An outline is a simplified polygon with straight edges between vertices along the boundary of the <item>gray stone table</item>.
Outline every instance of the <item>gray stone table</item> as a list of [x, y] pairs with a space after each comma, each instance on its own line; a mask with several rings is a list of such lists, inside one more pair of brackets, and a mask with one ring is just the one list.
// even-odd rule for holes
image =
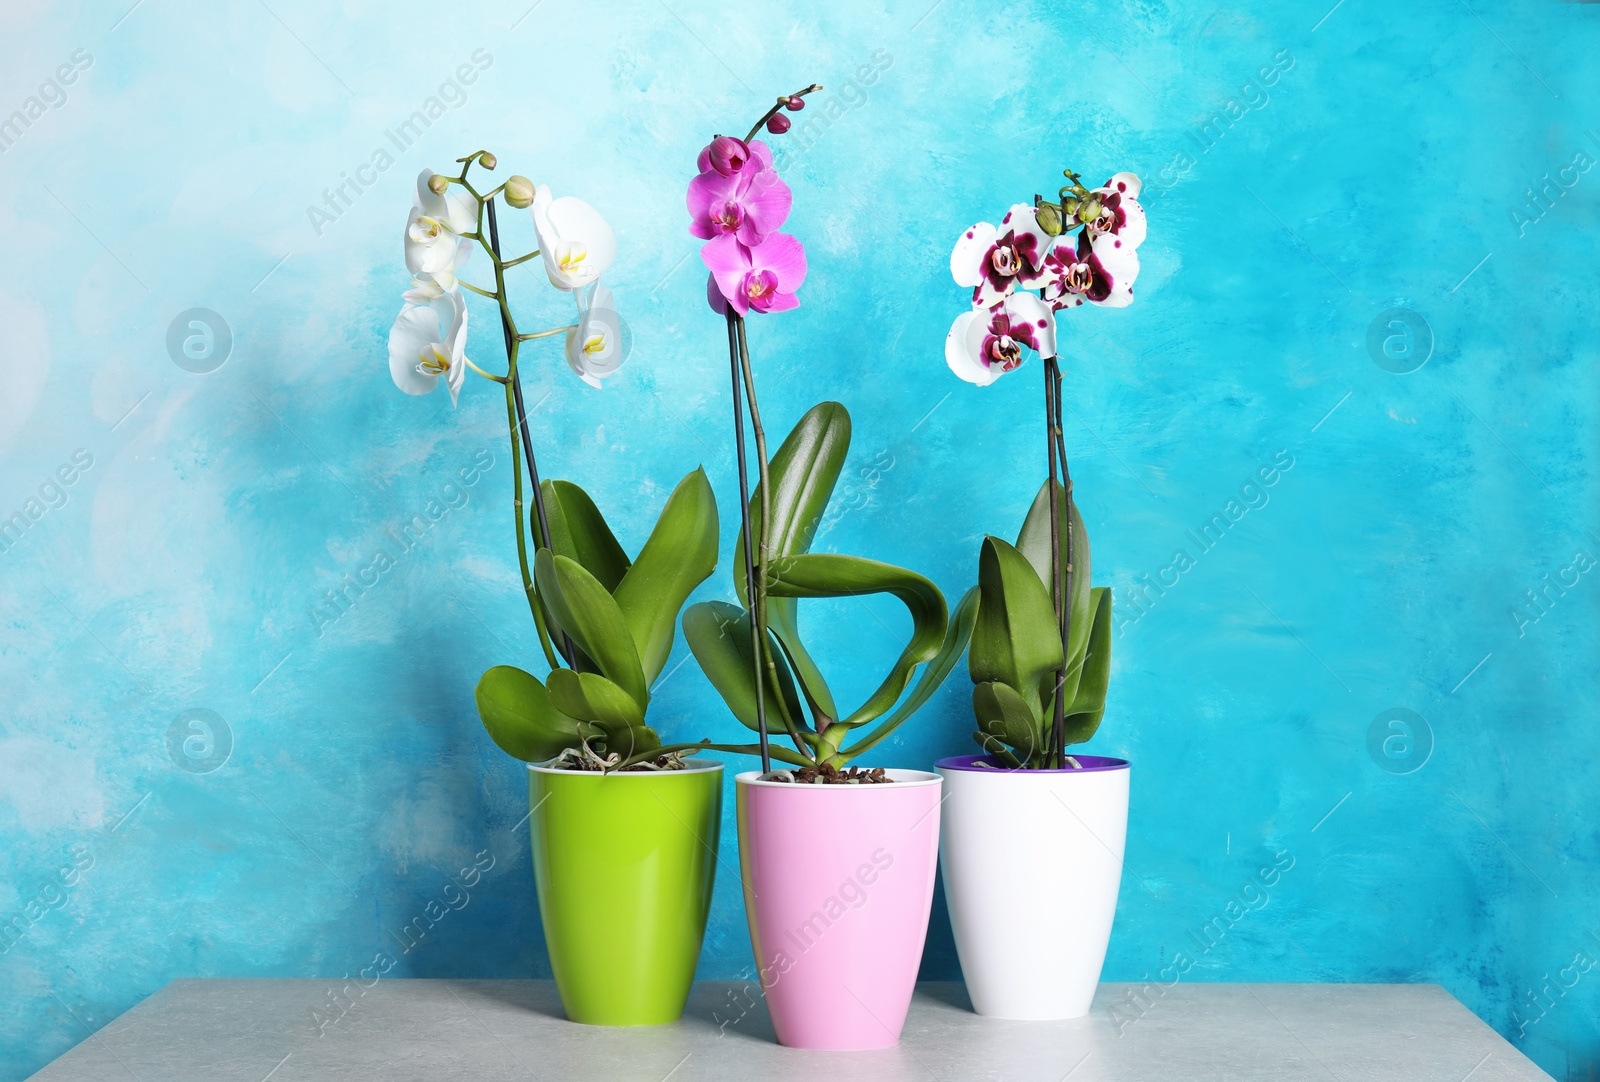
[[375, 1078], [387, 1082], [526, 1079], [667, 1082], [813, 1079], [829, 1082], [1032, 1080], [1043, 1082], [1234, 1082], [1306, 1080], [1425, 1082], [1506, 1082], [1549, 1078], [1441, 988], [1431, 985], [1180, 984], [1144, 1000], [1128, 998], [1136, 986], [1103, 984], [1090, 1017], [1072, 1022], [1031, 1023], [990, 1020], [972, 1014], [961, 984], [921, 984], [899, 1047], [874, 1052], [810, 1052], [777, 1047], [757, 986], [747, 982], [700, 982], [681, 1023], [617, 1030], [565, 1022], [551, 981], [381, 979], [365, 991], [323, 980], [199, 979], [172, 982], [33, 1077], [44, 1082], [294, 1082]]

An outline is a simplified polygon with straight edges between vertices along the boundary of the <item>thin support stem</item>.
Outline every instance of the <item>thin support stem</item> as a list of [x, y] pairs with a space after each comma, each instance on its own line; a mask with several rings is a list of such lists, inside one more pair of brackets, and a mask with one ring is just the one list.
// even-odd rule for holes
[[[1046, 422], [1047, 427], [1048, 501], [1049, 506], [1051, 555], [1051, 592], [1057, 633], [1062, 630], [1064, 614], [1070, 610], [1070, 597], [1067, 593], [1064, 582], [1060, 523], [1060, 496], [1058, 492], [1055, 442], [1058, 425], [1057, 383], [1055, 377], [1055, 357], [1049, 357], [1044, 362]], [[1064, 729], [1064, 691], [1066, 676], [1066, 639], [1062, 638], [1063, 661], [1056, 673], [1050, 734], [1045, 751], [1045, 766], [1054, 767], [1063, 747]]]
[[[1063, 667], [1059, 673], [1050, 744], [1050, 762], [1057, 770], [1067, 767], [1064, 690], [1068, 666], [1071, 662], [1069, 646], [1071, 637], [1073, 584], [1075, 572], [1072, 485], [1064, 444], [1062, 382], [1059, 358], [1052, 356], [1045, 361], [1049, 436], [1047, 450], [1051, 483], [1052, 550], [1053, 567], [1059, 567], [1052, 587], [1060, 589], [1056, 601], [1056, 612], [1062, 645]], [[1064, 498], [1067, 517], [1067, 527], [1063, 557], [1057, 508], [1058, 498]], [[1057, 466], [1060, 470], [1062, 497], [1056, 495]]]
[[511, 451], [511, 461], [513, 481], [513, 504], [518, 558], [525, 594], [538, 631], [542, 649], [552, 670], [560, 667], [560, 662], [550, 642], [528, 562], [526, 548], [526, 520], [524, 512], [520, 447], [515, 417], [514, 399], [508, 381], [506, 392], [506, 403]]
[[[1077, 518], [1073, 493], [1073, 485], [1068, 464], [1064, 441], [1064, 403], [1062, 393], [1062, 375], [1058, 357], [1055, 369], [1055, 409], [1056, 425], [1054, 431], [1055, 448], [1060, 467], [1069, 523], [1065, 547], [1064, 596], [1067, 600], [1063, 613], [1062, 636], [1064, 657], [1071, 637], [1073, 584], [1076, 577], [1075, 552], [1074, 548], [1076, 531], [1071, 525]], [[1079, 765], [1073, 757], [1066, 755], [1064, 716], [1061, 722], [1062, 731], [1058, 740], [1062, 757], [1061, 767], [1065, 768], [1070, 763], [1074, 769]], [[1081, 674], [1081, 663], [1077, 669]]]
[[[500, 256], [495, 203], [489, 200], [480, 205], [486, 208], [489, 230], [489, 249], [495, 268], [496, 287], [502, 319], [502, 327], [508, 359], [507, 380], [513, 407], [513, 442], [519, 431], [526, 458], [537, 522], [539, 547], [547, 549], [551, 547], [551, 538], [518, 370], [519, 340], [505, 296], [504, 268]], [[557, 628], [556, 643], [568, 667], [575, 667], [576, 652], [565, 630]], [[526, 565], [525, 545], [522, 540], [521, 510], [519, 501], [518, 539], [525, 580], [531, 581]], [[536, 600], [531, 598], [536, 620], [543, 630], [543, 619]], [[520, 489], [520, 470], [516, 478]]]
[[[743, 378], [758, 458], [760, 502], [761, 541], [756, 554], [755, 576], [758, 592], [752, 595], [753, 609], [759, 629], [761, 649], [760, 662], [765, 671], [766, 683], [775, 689], [780, 687], [775, 660], [768, 635], [767, 605], [771, 558], [771, 506], [769, 464], [765, 434], [759, 410], [744, 320], [740, 317], [735, 323]], [[795, 720], [780, 695], [775, 700], [786, 731], [798, 750], [804, 753], [805, 749]]]
[[750, 612], [751, 640], [757, 721], [763, 774], [771, 772], [771, 752], [765, 704], [762, 657], [764, 644], [760, 624], [756, 618], [757, 576], [749, 508], [750, 500], [742, 405], [740, 353], [736, 329], [737, 315], [730, 307], [726, 314], [729, 348], [736, 454], [742, 524], [743, 555]]

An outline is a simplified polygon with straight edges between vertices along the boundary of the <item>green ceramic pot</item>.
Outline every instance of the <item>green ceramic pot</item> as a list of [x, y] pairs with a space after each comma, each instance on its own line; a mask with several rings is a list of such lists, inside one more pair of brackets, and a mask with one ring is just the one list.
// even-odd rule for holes
[[554, 978], [569, 1020], [587, 1024], [625, 1026], [667, 1023], [680, 1018], [692, 984], [710, 905], [721, 816], [722, 763], [690, 758], [687, 770], [601, 774], [529, 765], [530, 827], [538, 900]]

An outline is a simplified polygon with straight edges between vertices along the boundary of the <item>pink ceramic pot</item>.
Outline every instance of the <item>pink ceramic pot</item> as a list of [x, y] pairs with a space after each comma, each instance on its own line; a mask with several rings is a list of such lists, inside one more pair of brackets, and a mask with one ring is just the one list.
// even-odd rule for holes
[[914, 989], [930, 913], [938, 850], [941, 777], [923, 771], [889, 770], [893, 785], [804, 785], [759, 781], [757, 771], [741, 773], [736, 778], [739, 848], [746, 909], [760, 980], [778, 1041], [790, 1047], [849, 1051], [887, 1047], [897, 1043]]

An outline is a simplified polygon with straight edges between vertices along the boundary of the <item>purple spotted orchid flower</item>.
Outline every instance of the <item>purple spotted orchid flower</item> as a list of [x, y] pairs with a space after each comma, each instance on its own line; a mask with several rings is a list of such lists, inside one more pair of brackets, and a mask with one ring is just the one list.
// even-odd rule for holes
[[1055, 312], [1089, 303], [1104, 307], [1124, 307], [1132, 303], [1132, 288], [1140, 269], [1136, 250], [1146, 236], [1146, 216], [1137, 199], [1142, 186], [1134, 173], [1118, 172], [1096, 190], [1083, 187], [1075, 173], [1067, 172], [1070, 187], [1062, 189], [1060, 203], [1013, 204], [998, 228], [984, 222], [970, 227], [957, 239], [951, 254], [951, 272], [956, 284], [972, 288], [973, 310], [957, 317], [946, 338], [946, 364], [962, 379], [983, 386], [1021, 365], [1029, 348], [1048, 359], [1055, 357]]
[[1130, 241], [1115, 233], [1102, 233], [1091, 240], [1086, 228], [1075, 243], [1057, 243], [1046, 258], [1044, 271], [1036, 283], [1044, 299], [1056, 310], [1079, 306], [1086, 301], [1106, 307], [1125, 307], [1133, 302], [1132, 286], [1139, 272], [1139, 261]]
[[948, 366], [960, 379], [985, 387], [1024, 362], [1024, 347], [1044, 356], [1053, 356], [1056, 350], [1054, 317], [1051, 308], [1034, 293], [1018, 292], [1006, 297], [992, 309], [975, 309], [958, 317], [947, 335], [945, 353]]
[[951, 272], [957, 284], [974, 288], [973, 305], [987, 309], [998, 303], [1020, 284], [1025, 285], [1041, 271], [1052, 238], [1039, 226], [1034, 208], [1026, 204], [1016, 204], [1008, 211], [999, 228], [983, 221], [971, 227], [957, 241], [951, 256]]

